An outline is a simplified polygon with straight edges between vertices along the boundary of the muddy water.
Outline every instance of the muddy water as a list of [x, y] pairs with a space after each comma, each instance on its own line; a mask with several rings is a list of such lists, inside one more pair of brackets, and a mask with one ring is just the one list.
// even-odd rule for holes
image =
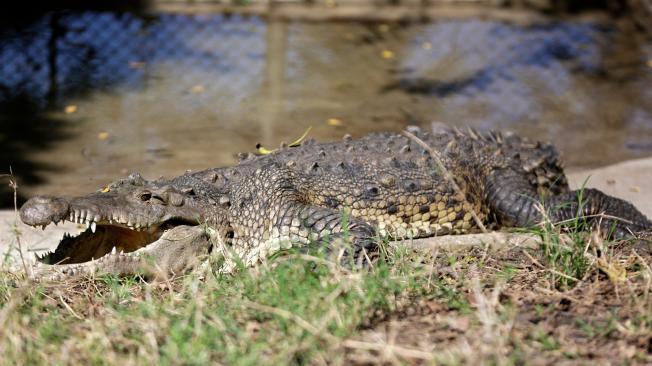
[[581, 21], [564, 21], [535, 26], [519, 26], [490, 21], [470, 20], [443, 21], [426, 24], [268, 23], [256, 17], [192, 16], [172, 15], [144, 18], [129, 14], [89, 12], [48, 15], [22, 28], [4, 30], [0, 36], [0, 160], [4, 171], [10, 164], [20, 180], [22, 194], [77, 194], [94, 190], [117, 177], [137, 170], [147, 177], [172, 176], [191, 170], [230, 164], [236, 151], [252, 151], [258, 141], [270, 149], [282, 141], [291, 141], [311, 126], [310, 135], [320, 140], [335, 139], [346, 133], [358, 136], [373, 130], [399, 130], [408, 124], [427, 126], [432, 120], [457, 125], [511, 130], [536, 139], [553, 141], [563, 152], [570, 168], [595, 166], [652, 154], [652, 45], [622, 25], [607, 25]]

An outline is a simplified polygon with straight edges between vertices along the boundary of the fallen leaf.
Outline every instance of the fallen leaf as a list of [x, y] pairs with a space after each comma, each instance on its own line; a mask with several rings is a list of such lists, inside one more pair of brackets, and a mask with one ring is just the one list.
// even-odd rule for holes
[[625, 281], [627, 276], [627, 272], [625, 268], [619, 264], [614, 262], [608, 262], [603, 259], [598, 259], [597, 264], [598, 268], [608, 275], [608, 276], [612, 282], [616, 282], [621, 283]]
[[190, 89], [191, 93], [196, 94], [200, 94], [204, 92], [205, 92], [205, 88], [203, 85], [199, 84], [197, 84]]
[[100, 140], [104, 140], [108, 139], [109, 135], [109, 133], [105, 131], [101, 131], [103, 132], [98, 133], [97, 138]]
[[343, 123], [340, 119], [334, 118], [330, 118], [327, 120], [327, 124], [331, 126], [342, 126], [343, 124]]
[[641, 191], [640, 187], [636, 186], [632, 186], [634, 187], [630, 187], [630, 191], [632, 192], [639, 193]]
[[288, 145], [290, 147], [295, 147], [299, 146], [309, 133], [311, 131], [312, 127], [313, 126], [309, 126], [299, 138]]
[[256, 146], [256, 148], [259, 154], [266, 155], [270, 154], [276, 151], [276, 149], [271, 150], [266, 148], [259, 143]]
[[394, 58], [395, 55], [393, 51], [387, 50], [383, 50], [381, 54], [383, 58], [387, 59], [391, 59]]
[[[311, 126], [306, 129], [306, 130], [298, 139], [291, 143], [286, 146], [288, 147], [295, 147], [300, 146], [303, 141], [311, 130], [312, 126]], [[277, 149], [270, 150], [266, 148], [260, 143], [256, 144], [256, 148], [259, 154], [265, 155], [270, 154], [276, 151]], [[282, 145], [286, 145], [283, 142]]]
[[64, 112], [67, 114], [71, 114], [76, 112], [78, 108], [77, 107], [76, 105], [69, 105], [65, 107]]

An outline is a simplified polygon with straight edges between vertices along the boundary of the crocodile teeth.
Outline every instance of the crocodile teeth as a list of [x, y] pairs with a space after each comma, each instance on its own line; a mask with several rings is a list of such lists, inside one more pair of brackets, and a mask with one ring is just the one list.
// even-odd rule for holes
[[95, 233], [96, 231], [96, 222], [91, 222], [90, 227], [92, 232]]
[[117, 252], [116, 248], [114, 245], [111, 251], [111, 254], [115, 255]]

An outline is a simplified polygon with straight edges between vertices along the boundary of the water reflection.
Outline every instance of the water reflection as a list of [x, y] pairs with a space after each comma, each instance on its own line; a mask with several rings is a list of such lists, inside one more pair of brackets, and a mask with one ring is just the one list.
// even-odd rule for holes
[[[542, 107], [537, 96], [543, 90], [548, 93], [557, 95], [570, 92], [574, 77], [579, 73], [593, 73], [601, 68], [601, 41], [609, 36], [610, 31], [588, 23], [557, 23], [545, 26], [524, 27], [485, 21], [468, 21], [468, 22], [436, 24], [424, 27], [423, 31], [410, 43], [401, 64], [402, 73], [398, 81], [389, 85], [388, 89], [402, 89], [409, 93], [421, 94], [444, 99], [451, 109], [462, 109], [473, 104], [483, 103], [489, 113], [478, 117], [472, 123], [494, 128], [496, 121], [508, 124], [516, 124], [538, 118]], [[437, 44], [428, 52], [423, 51], [424, 46]]]
[[[251, 149], [259, 141], [268, 146], [293, 139], [309, 126], [318, 139], [333, 139], [345, 133], [359, 135], [374, 130], [397, 130], [409, 123], [427, 124], [432, 120], [484, 128], [510, 129], [539, 139], [552, 140], [564, 151], [571, 165], [599, 165], [628, 158], [652, 154], [651, 70], [652, 46], [622, 28], [583, 21], [565, 21], [530, 27], [476, 20], [435, 22], [430, 24], [268, 23], [257, 17], [211, 15], [195, 16], [167, 14], [145, 18], [130, 13], [88, 12], [53, 12], [18, 30], [3, 30], [0, 36], [0, 138], [12, 142], [3, 146], [2, 170], [11, 165], [24, 183], [24, 192], [76, 194], [96, 188], [135, 169], [149, 176], [181, 174], [185, 169], [197, 169], [231, 163], [233, 153]], [[337, 127], [325, 122], [334, 117], [341, 122]], [[65, 105], [75, 105], [74, 113], [65, 113]]]

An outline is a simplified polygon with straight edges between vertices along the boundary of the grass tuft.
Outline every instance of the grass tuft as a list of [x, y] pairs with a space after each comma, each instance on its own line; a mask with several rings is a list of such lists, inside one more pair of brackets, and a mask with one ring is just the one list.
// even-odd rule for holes
[[370, 270], [351, 270], [322, 258], [296, 253], [287, 253], [250, 270], [240, 270], [232, 275], [218, 273], [219, 264], [166, 282], [148, 283], [137, 277], [122, 278], [107, 276], [36, 285], [8, 272], [0, 273], [0, 303], [4, 317], [0, 346], [4, 359], [20, 363], [43, 364], [77, 362], [128, 363], [132, 364], [153, 363], [193, 364], [219, 361], [230, 364], [253, 364], [265, 360], [266, 364], [293, 363], [303, 364], [316, 359], [332, 359], [331, 352], [378, 312], [390, 312], [396, 309], [396, 298], [422, 292], [420, 285], [426, 279], [399, 255], [376, 265]]

